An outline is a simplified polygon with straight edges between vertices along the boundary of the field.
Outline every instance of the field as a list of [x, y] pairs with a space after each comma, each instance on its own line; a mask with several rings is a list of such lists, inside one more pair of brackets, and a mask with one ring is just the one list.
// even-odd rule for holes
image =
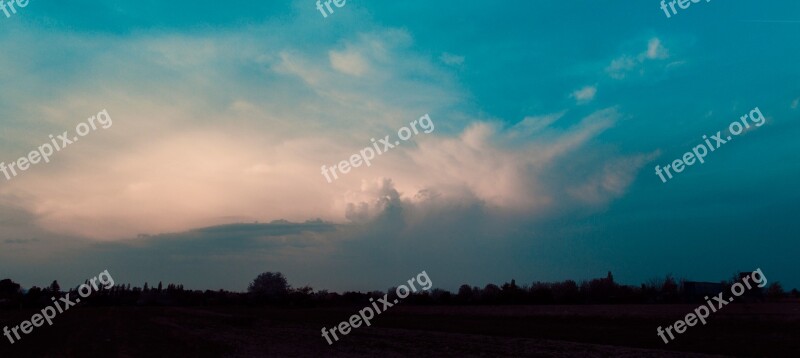
[[[76, 307], [55, 318], [54, 326], [37, 328], [12, 346], [4, 336], [0, 346], [0, 357], [184, 357], [351, 356], [445, 356], [628, 357], [677, 357], [714, 355], [800, 357], [800, 303], [774, 303], [773, 304], [731, 305], [710, 316], [708, 325], [691, 327], [666, 346], [656, 334], [656, 327], [670, 324], [693, 309], [693, 305], [517, 306], [396, 306], [375, 318], [371, 327], [361, 326], [329, 347], [320, 332], [322, 327], [331, 327], [355, 313], [360, 307], [313, 308], [293, 309], [233, 307], [189, 308], [154, 307]], [[33, 315], [34, 311], [0, 311], [0, 326], [16, 325]]]

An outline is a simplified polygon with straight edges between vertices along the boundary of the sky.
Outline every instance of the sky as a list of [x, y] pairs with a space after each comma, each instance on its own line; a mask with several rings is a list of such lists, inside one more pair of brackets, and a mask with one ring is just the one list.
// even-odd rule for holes
[[[313, 1], [87, 1], [50, 2], [33, 0], [8, 18], [0, 12], [0, 161], [8, 165], [56, 137], [106, 110], [110, 121], [8, 180], [0, 172], [0, 278], [10, 277], [26, 287], [47, 285], [56, 278], [64, 286], [73, 286], [107, 269], [119, 283], [176, 282], [189, 288], [243, 290], [260, 272], [281, 271], [292, 285], [337, 290], [386, 290], [425, 270], [436, 287], [452, 290], [464, 284], [592, 279], [611, 271], [618, 282], [635, 285], [668, 274], [691, 280], [717, 282], [760, 267], [769, 280], [800, 289], [800, 223], [796, 218], [800, 176], [800, 2], [702, 1], [667, 17], [657, 1], [374, 1], [349, 1], [324, 17]], [[653, 170], [669, 164], [756, 108], [763, 114], [763, 125], [754, 126], [664, 183]], [[433, 126], [330, 183], [320, 171], [336, 164], [427, 114]]]

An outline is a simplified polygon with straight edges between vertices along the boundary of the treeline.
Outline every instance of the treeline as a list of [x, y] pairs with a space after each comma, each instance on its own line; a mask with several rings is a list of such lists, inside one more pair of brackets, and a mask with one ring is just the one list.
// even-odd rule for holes
[[[535, 282], [530, 285], [518, 286], [514, 279], [501, 285], [489, 284], [482, 288], [463, 284], [456, 293], [438, 289], [414, 293], [402, 300], [404, 304], [419, 305], [492, 305], [525, 304], [649, 304], [693, 302], [698, 300], [686, 287], [686, 280], [677, 280], [669, 275], [662, 279], [654, 279], [637, 287], [617, 284], [610, 272], [607, 277], [595, 279], [578, 283], [572, 280], [557, 282]], [[183, 285], [169, 284], [164, 287], [160, 282], [152, 288], [147, 282], [141, 287], [133, 287], [129, 284], [116, 285], [108, 289], [102, 287], [88, 297], [81, 299], [81, 305], [102, 306], [202, 306], [269, 305], [306, 307], [348, 305], [362, 305], [387, 293], [391, 301], [396, 297], [394, 288], [384, 291], [335, 293], [324, 290], [317, 291], [310, 287], [292, 288], [282, 274], [268, 272], [261, 275], [252, 282], [246, 292], [186, 290]], [[24, 291], [21, 286], [9, 279], [0, 280], [0, 308], [10, 309], [29, 308], [40, 308], [51, 304], [52, 297], [63, 297], [68, 292], [72, 298], [78, 297], [77, 287], [62, 291], [57, 281], [45, 288], [33, 287]], [[797, 288], [787, 293], [776, 281], [762, 289], [755, 288], [746, 294], [751, 302], [766, 301], [777, 301], [800, 297]], [[706, 295], [725, 292], [728, 296], [733, 280], [718, 283], [720, 290]]]

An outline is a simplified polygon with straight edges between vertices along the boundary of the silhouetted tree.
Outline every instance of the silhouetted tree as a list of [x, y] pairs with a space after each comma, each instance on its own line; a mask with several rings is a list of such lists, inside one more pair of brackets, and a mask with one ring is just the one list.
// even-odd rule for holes
[[261, 274], [249, 284], [247, 291], [258, 296], [270, 298], [284, 297], [288, 294], [290, 287], [285, 277], [279, 272], [266, 272]]
[[579, 288], [576, 282], [572, 280], [568, 280], [566, 281], [552, 284], [551, 287], [552, 292], [554, 301], [558, 303], [568, 303], [572, 304], [580, 302], [580, 295]]
[[679, 293], [679, 287], [678, 283], [672, 275], [673, 274], [668, 274], [665, 278], [662, 286], [661, 291], [664, 301], [669, 303], [673, 303], [678, 301]]
[[57, 281], [58, 280], [54, 280], [48, 288], [49, 293], [53, 295], [59, 295], [61, 294], [61, 290], [60, 286]]
[[494, 284], [487, 284], [481, 292], [480, 297], [481, 301], [487, 303], [496, 303], [500, 295], [501, 291], [500, 287]]
[[537, 282], [539, 281], [533, 283], [529, 291], [531, 299], [533, 303], [542, 304], [549, 304], [553, 303], [553, 298], [552, 293], [551, 284], [544, 282]]
[[442, 289], [436, 288], [432, 290], [431, 289], [430, 295], [431, 299], [435, 302], [443, 304], [449, 304], [451, 301], [452, 296], [450, 292]]
[[779, 281], [778, 283], [777, 281], [772, 283], [767, 287], [766, 294], [769, 299], [777, 301], [783, 298], [785, 294], [785, 292], [782, 286]]
[[522, 303], [525, 295], [525, 292], [518, 287], [514, 279], [512, 279], [510, 283], [504, 283], [501, 288], [501, 298], [502, 302], [507, 303], [511, 303], [515, 304]]
[[44, 297], [43, 292], [44, 292], [40, 287], [33, 286], [26, 292], [24, 300], [24, 305], [30, 307], [36, 307], [40, 306], [43, 302], [47, 303], [48, 298]]
[[9, 279], [0, 280], [0, 307], [17, 307], [21, 304], [22, 296], [22, 290], [20, 285]]
[[15, 282], [10, 279], [4, 279], [0, 281], [0, 298], [10, 298], [21, 294], [21, 286]]
[[459, 287], [459, 288], [458, 292], [456, 296], [459, 301], [463, 303], [469, 303], [473, 302], [474, 296], [473, 290], [468, 284], [464, 284]]

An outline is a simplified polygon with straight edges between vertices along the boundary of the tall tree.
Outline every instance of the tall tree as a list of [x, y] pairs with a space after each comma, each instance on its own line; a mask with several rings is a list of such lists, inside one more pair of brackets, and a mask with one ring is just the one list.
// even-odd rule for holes
[[60, 286], [57, 281], [58, 280], [54, 280], [48, 288], [49, 291], [53, 294], [57, 295], [61, 294], [61, 290]]

